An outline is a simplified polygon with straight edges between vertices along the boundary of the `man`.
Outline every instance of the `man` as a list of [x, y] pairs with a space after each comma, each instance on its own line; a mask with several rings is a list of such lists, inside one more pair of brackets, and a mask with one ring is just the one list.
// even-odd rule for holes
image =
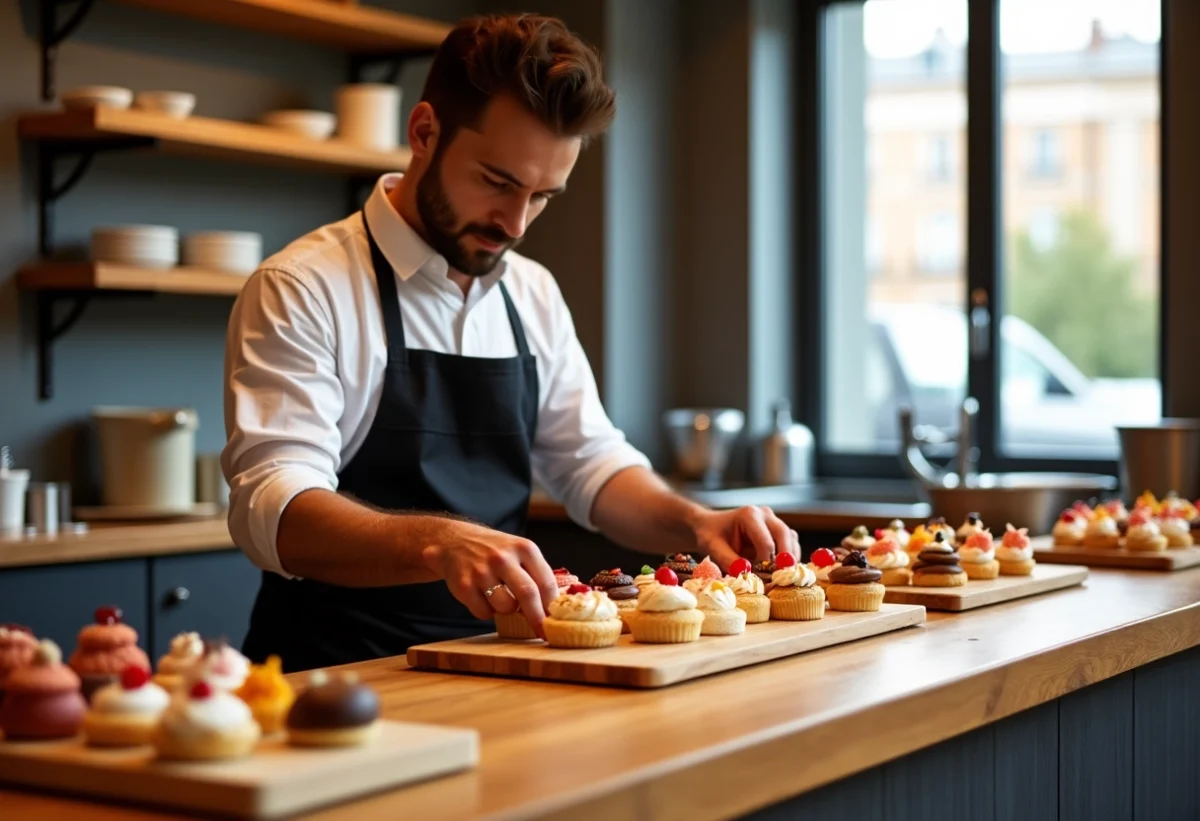
[[522, 537], [533, 476], [564, 501], [573, 519], [628, 547], [651, 553], [696, 552], [727, 566], [739, 551], [764, 558], [778, 551], [798, 552], [795, 534], [767, 509], [712, 512], [674, 495], [608, 420], [561, 294], [549, 271], [511, 250], [552, 199], [562, 194], [584, 142], [606, 129], [615, 112], [614, 93], [603, 83], [598, 55], [556, 20], [531, 15], [471, 19], [453, 30], [439, 50], [406, 132], [413, 157], [407, 172], [382, 177], [361, 212], [307, 235], [265, 262], [244, 288], [231, 317], [227, 350], [225, 474], [231, 486], [230, 528], [236, 542], [264, 572], [244, 649], [256, 660], [276, 652], [292, 671], [403, 653], [410, 644], [486, 632], [493, 614], [521, 611], [538, 633], [557, 584], [537, 546]]

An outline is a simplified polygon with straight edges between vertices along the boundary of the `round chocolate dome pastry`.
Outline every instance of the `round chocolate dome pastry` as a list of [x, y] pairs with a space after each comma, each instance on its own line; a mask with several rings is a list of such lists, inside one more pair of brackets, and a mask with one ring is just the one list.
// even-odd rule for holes
[[[624, 573], [619, 567], [611, 570], [602, 571], [596, 574], [588, 583], [592, 588], [604, 591], [615, 599], [619, 597], [629, 598], [637, 596], [637, 590], [631, 575]], [[633, 588], [631, 592], [624, 588]], [[617, 592], [617, 596], [612, 595]]]
[[690, 554], [673, 554], [667, 556], [664, 562], [661, 566], [666, 567], [675, 572], [680, 582], [681, 583], [691, 578], [692, 574], [698, 564]]
[[331, 675], [321, 669], [310, 674], [309, 686], [298, 696], [288, 712], [286, 723], [289, 743], [300, 746], [351, 746], [363, 743], [377, 733], [379, 712], [379, 698], [370, 687], [359, 682], [356, 674], [346, 673]]

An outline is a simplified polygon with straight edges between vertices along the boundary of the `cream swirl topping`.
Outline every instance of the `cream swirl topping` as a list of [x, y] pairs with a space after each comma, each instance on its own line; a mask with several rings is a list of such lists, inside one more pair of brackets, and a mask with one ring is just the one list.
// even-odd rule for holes
[[233, 691], [240, 687], [249, 673], [250, 663], [247, 658], [231, 646], [221, 645], [214, 648], [186, 668], [187, 684], [202, 679], [218, 690]]
[[790, 586], [801, 587], [809, 587], [816, 583], [817, 576], [807, 565], [798, 564], [778, 569], [772, 575], [772, 583], [777, 587], [786, 587]]
[[207, 698], [190, 698], [185, 692], [173, 698], [162, 717], [162, 725], [165, 730], [176, 736], [197, 737], [247, 726], [253, 722], [249, 707], [238, 697], [215, 688]]
[[712, 581], [711, 579], [697, 578], [693, 577], [683, 582], [682, 586], [687, 590], [698, 596], [701, 591]]
[[[1025, 561], [1033, 558], [1033, 550], [1032, 546], [1020, 547], [1009, 547], [1002, 544], [994, 549], [996, 558], [1005, 561]], [[960, 558], [965, 559], [961, 553]]]
[[840, 561], [830, 566], [820, 567], [810, 562], [806, 566], [815, 576], [818, 581], [828, 581], [831, 571], [841, 566]]
[[654, 575], [652, 574], [639, 574], [634, 579], [634, 583], [639, 589], [639, 591], [647, 587], [658, 583]]
[[752, 572], [744, 572], [735, 577], [726, 577], [725, 582], [733, 591], [737, 595], [763, 595], [765, 588], [761, 578]]
[[660, 584], [643, 590], [638, 599], [638, 609], [649, 612], [672, 612], [680, 610], [693, 609], [697, 607], [696, 597], [688, 590], [680, 586]]
[[902, 550], [895, 550], [882, 553], [868, 553], [866, 557], [868, 562], [872, 567], [882, 570], [903, 568], [908, 566], [910, 562], [910, 558], [908, 554]]
[[168, 653], [159, 660], [158, 672], [164, 674], [182, 674], [195, 663], [201, 657], [204, 647], [203, 642], [199, 634], [195, 632], [178, 633], [171, 641]]
[[1100, 516], [1093, 519], [1089, 524], [1087, 528], [1088, 533], [1101, 535], [1118, 535], [1119, 531], [1118, 525], [1116, 520], [1108, 516]]
[[1181, 537], [1190, 534], [1190, 524], [1182, 518], [1171, 516], [1162, 520], [1161, 527], [1161, 533], [1169, 537]]
[[1155, 539], [1161, 537], [1161, 530], [1158, 524], [1152, 520], [1131, 524], [1128, 529], [1127, 537], [1133, 541]]
[[994, 560], [996, 555], [996, 548], [965, 547], [958, 550], [961, 563], [980, 564], [988, 563]]
[[1077, 538], [1083, 535], [1086, 528], [1085, 524], [1082, 520], [1076, 519], [1072, 521], [1067, 521], [1059, 519], [1052, 528], [1052, 536], [1058, 538], [1062, 537]]
[[549, 604], [549, 617], [565, 621], [604, 621], [617, 618], [617, 606], [603, 591], [593, 590], [581, 593], [562, 593]]
[[699, 609], [704, 610], [730, 610], [735, 608], [737, 604], [736, 595], [730, 587], [719, 581], [711, 581], [695, 594]]
[[152, 682], [147, 682], [136, 688], [125, 689], [119, 681], [102, 687], [94, 694], [91, 703], [91, 709], [99, 713], [134, 714], [155, 714], [163, 712], [169, 705], [171, 698], [167, 691]]

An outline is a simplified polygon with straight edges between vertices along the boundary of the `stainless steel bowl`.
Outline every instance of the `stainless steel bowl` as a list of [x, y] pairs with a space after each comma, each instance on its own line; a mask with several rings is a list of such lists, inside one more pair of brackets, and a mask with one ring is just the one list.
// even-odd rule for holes
[[1184, 498], [1193, 499], [1200, 495], [1200, 419], [1163, 419], [1158, 425], [1139, 427], [1118, 427], [1121, 447], [1121, 483], [1124, 497], [1131, 500], [1147, 490], [1160, 497], [1174, 491]]
[[675, 473], [679, 478], [703, 482], [707, 486], [718, 486], [728, 463], [732, 449], [746, 422], [742, 411], [729, 408], [681, 408], [665, 411], [663, 420], [675, 466]]
[[1059, 513], [1078, 499], [1085, 499], [1116, 490], [1117, 484], [1115, 477], [1100, 474], [1031, 472], [1023, 473], [980, 474], [966, 487], [926, 487], [934, 515], [943, 517], [956, 528], [969, 513], [977, 513], [995, 534], [1002, 533], [1007, 522], [1017, 527], [1028, 527], [1034, 536], [1049, 533]]

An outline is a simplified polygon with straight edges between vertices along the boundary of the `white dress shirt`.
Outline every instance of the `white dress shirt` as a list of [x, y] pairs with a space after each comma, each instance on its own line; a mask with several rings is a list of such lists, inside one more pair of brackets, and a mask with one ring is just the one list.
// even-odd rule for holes
[[[354, 457], [371, 427], [382, 392], [387, 353], [378, 292], [362, 215], [358, 213], [300, 238], [264, 262], [244, 287], [232, 311], [227, 338], [224, 413], [228, 440], [221, 463], [231, 489], [229, 527], [235, 542], [257, 566], [286, 576], [277, 557], [276, 536], [282, 512], [297, 494], [311, 488], [337, 489], [337, 472]], [[591, 529], [590, 512], [595, 495], [618, 470], [649, 462], [611, 423], [600, 401], [594, 377], [556, 281], [544, 267], [509, 250], [494, 272], [475, 281], [466, 295], [447, 277], [448, 266], [397, 213], [385, 195], [402, 177], [391, 173], [380, 178], [364, 209], [381, 250], [393, 266], [408, 347], [467, 356], [500, 358], [516, 356], [515, 343], [498, 283], [502, 278], [523, 322], [531, 353], [536, 357], [539, 386], [537, 431], [532, 452], [533, 477], [565, 505], [573, 521]]]

